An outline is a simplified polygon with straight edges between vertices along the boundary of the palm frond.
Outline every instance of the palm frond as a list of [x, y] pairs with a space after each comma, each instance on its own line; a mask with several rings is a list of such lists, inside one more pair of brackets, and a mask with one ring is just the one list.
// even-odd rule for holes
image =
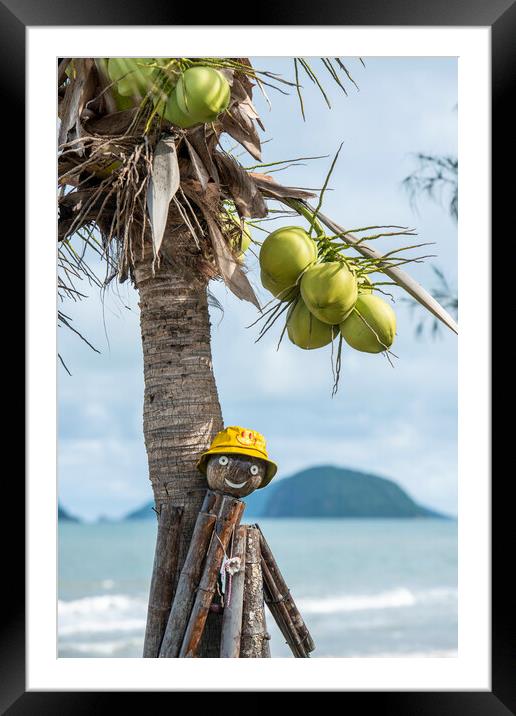
[[408, 193], [413, 208], [417, 210], [417, 201], [422, 195], [440, 203], [446, 202], [450, 216], [457, 220], [458, 214], [458, 162], [457, 157], [432, 155], [417, 153], [416, 158], [418, 165], [416, 169], [403, 180], [402, 184]]

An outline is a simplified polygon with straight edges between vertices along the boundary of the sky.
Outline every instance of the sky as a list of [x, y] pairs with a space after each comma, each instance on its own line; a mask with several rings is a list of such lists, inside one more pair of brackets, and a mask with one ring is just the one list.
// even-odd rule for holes
[[[279, 325], [256, 344], [257, 327], [247, 328], [257, 317], [256, 308], [235, 298], [221, 282], [211, 282], [210, 289], [224, 308], [212, 310], [212, 347], [214, 368], [225, 424], [249, 427], [265, 434], [270, 456], [279, 464], [278, 480], [308, 466], [331, 464], [356, 469], [396, 480], [418, 503], [455, 515], [457, 508], [457, 337], [444, 326], [436, 339], [415, 337], [417, 317], [402, 300], [403, 290], [394, 289], [397, 330], [394, 367], [381, 355], [363, 354], [344, 347], [339, 391], [333, 399], [330, 348], [303, 352], [284, 339], [278, 351]], [[400, 182], [416, 167], [415, 152], [457, 156], [457, 63], [455, 58], [365, 58], [365, 68], [355, 57], [344, 60], [360, 90], [347, 83], [348, 97], [327, 79], [332, 109], [328, 109], [314, 84], [305, 81], [306, 123], [302, 119], [295, 93], [286, 96], [267, 88], [272, 110], [258, 91], [254, 100], [267, 131], [262, 134], [264, 163], [304, 156], [331, 155], [273, 175], [278, 181], [293, 186], [321, 187], [340, 142], [344, 142], [324, 200], [323, 212], [345, 228], [394, 224], [414, 228], [419, 235], [409, 243], [433, 242], [424, 252], [436, 255], [422, 264], [411, 264], [406, 270], [427, 289], [437, 286], [432, 264], [442, 269], [453, 287], [457, 276], [457, 228], [445, 205], [422, 198], [414, 208]], [[66, 328], [59, 331], [59, 350], [73, 376], [59, 367], [59, 420], [58, 475], [60, 500], [68, 510], [90, 521], [103, 515], [116, 518], [152, 499], [142, 430], [143, 372], [137, 293], [126, 284], [111, 286], [101, 298], [94, 287], [80, 286], [89, 298], [78, 303], [67, 302], [60, 307], [101, 353], [95, 353]], [[254, 66], [292, 77], [292, 64], [284, 58], [253, 58]], [[263, 305], [271, 297], [260, 285], [256, 258], [248, 254], [249, 277]], [[406, 239], [388, 239], [375, 243], [381, 250], [400, 246]], [[245, 167], [257, 164], [243, 149], [239, 159]], [[257, 240], [266, 235], [255, 230]]]

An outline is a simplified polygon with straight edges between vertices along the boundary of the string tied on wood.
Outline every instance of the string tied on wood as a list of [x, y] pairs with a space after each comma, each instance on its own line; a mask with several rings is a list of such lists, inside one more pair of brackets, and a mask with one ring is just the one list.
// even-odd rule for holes
[[[229, 606], [231, 602], [232, 580], [233, 575], [237, 573], [241, 570], [242, 566], [240, 557], [237, 556], [228, 556], [224, 549], [224, 556], [220, 571], [220, 594], [223, 606]], [[233, 533], [231, 540], [231, 545], [230, 554], [232, 555], [233, 549]], [[223, 546], [218, 535], [215, 534], [222, 546]]]

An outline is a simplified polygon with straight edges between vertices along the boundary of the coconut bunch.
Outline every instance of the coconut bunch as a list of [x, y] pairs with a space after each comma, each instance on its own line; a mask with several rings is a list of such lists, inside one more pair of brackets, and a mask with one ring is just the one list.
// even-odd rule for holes
[[319, 232], [314, 239], [301, 226], [288, 226], [273, 231], [262, 244], [259, 256], [262, 284], [279, 301], [272, 309], [267, 328], [271, 326], [275, 318], [286, 312], [285, 328], [291, 342], [305, 350], [321, 348], [331, 343], [339, 335], [355, 350], [370, 353], [389, 351], [393, 343], [396, 331], [396, 314], [386, 300], [377, 295], [386, 281], [373, 283], [369, 275], [374, 271], [381, 271], [380, 260], [375, 265], [370, 260], [347, 257], [336, 243], [335, 237], [327, 237], [319, 226]]

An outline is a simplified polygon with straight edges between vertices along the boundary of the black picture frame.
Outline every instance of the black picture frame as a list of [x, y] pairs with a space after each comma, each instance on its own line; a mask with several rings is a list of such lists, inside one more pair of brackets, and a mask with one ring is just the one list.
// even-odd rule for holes
[[[252, 25], [295, 25], [490, 26], [492, 35], [492, 97], [493, 177], [492, 200], [493, 235], [505, 233], [502, 227], [514, 227], [507, 213], [514, 203], [510, 182], [503, 181], [502, 167], [513, 166], [514, 115], [508, 109], [509, 90], [516, 71], [516, 5], [513, 0], [412, 0], [410, 4], [399, 0], [349, 0], [345, 3], [321, 4], [302, 2], [294, 4], [276, 0], [275, 4], [253, 7]], [[358, 698], [360, 706], [399, 716], [463, 714], [467, 716], [500, 716], [516, 712], [516, 623], [513, 594], [507, 581], [510, 564], [512, 521], [507, 513], [512, 504], [507, 493], [511, 480], [498, 479], [492, 482], [492, 691], [406, 692], [345, 692], [340, 695], [342, 708], [347, 708]], [[22, 174], [24, 163], [21, 156], [21, 119], [24, 115], [25, 31], [27, 26], [104, 25], [193, 25], [194, 13], [187, 7], [155, 0], [140, 3], [128, 0], [90, 0], [87, 4], [69, 0], [0, 0], [0, 45], [5, 60], [0, 65], [2, 96], [7, 117], [3, 156], [13, 193], [11, 213], [18, 201], [18, 228], [24, 217], [21, 194], [23, 178], [11, 180], [13, 167]], [[15, 519], [3, 541], [3, 574], [8, 576], [8, 608], [4, 605], [0, 647], [0, 711], [15, 716], [19, 714], [86, 714], [102, 712], [103, 707], [121, 709], [121, 693], [25, 691], [24, 536], [20, 509], [9, 508]], [[203, 25], [228, 25], [228, 18], [235, 17], [243, 25], [242, 6], [230, 4], [203, 6]], [[24, 505], [24, 484], [20, 480], [9, 480], [7, 505]], [[149, 693], [130, 693], [131, 707], [137, 709], [145, 698], [147, 713]], [[13, 117], [19, 118], [13, 128]]]

